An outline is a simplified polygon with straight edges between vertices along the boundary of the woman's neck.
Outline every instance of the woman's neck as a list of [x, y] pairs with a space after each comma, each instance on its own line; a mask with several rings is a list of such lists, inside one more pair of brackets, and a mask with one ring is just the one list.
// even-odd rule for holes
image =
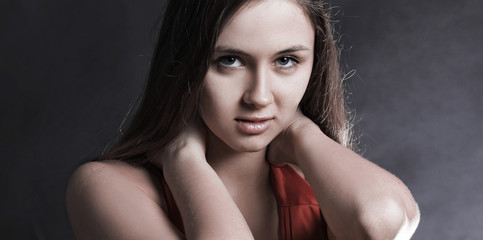
[[264, 186], [268, 181], [269, 166], [265, 158], [266, 148], [263, 149], [257, 152], [240, 152], [234, 150], [217, 137], [211, 133], [209, 133], [207, 141], [207, 147], [206, 158], [208, 162], [215, 171], [231, 193], [236, 195], [237, 189], [242, 188], [250, 188], [250, 186]]

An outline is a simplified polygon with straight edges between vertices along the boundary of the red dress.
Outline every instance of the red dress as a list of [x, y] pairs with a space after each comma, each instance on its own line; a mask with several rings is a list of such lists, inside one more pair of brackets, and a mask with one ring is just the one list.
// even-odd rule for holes
[[[300, 240], [323, 239], [328, 239], [327, 234], [327, 226], [315, 197], [309, 185], [293, 168], [288, 165], [278, 166], [271, 165], [270, 172], [270, 176], [272, 185], [278, 206], [278, 211], [281, 240]], [[173, 197], [166, 183], [163, 178], [163, 184], [168, 210], [167, 216], [181, 232], [185, 232], [180, 214]]]

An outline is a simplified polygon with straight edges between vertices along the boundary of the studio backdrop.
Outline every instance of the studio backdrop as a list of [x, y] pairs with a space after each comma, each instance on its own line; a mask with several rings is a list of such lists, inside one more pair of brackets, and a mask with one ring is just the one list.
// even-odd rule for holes
[[[382, 1], [333, 0], [329, 2], [334, 21], [343, 69], [346, 76], [347, 95], [355, 122], [360, 154], [400, 177], [410, 189], [419, 205], [422, 216], [420, 225], [413, 239], [483, 239], [483, 78], [483, 29], [483, 2], [478, 0], [446, 1], [437, 0]], [[140, 93], [145, 81], [156, 33], [157, 23], [165, 1], [149, 1], [23, 1], [5, 0], [0, 2], [0, 94], [1, 98], [0, 143], [1, 153], [0, 194], [0, 239], [74, 239], [65, 209], [65, 189], [69, 176], [76, 167], [100, 154], [117, 135], [119, 127]]]

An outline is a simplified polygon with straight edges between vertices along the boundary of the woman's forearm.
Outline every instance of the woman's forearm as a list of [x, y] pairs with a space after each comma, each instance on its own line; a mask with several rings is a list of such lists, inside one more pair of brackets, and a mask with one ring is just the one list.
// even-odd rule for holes
[[[408, 189], [398, 178], [329, 138], [314, 124], [309, 124], [299, 129], [293, 135], [295, 158], [312, 188], [327, 221], [330, 231], [337, 237], [344, 239], [393, 239], [399, 232], [412, 234], [419, 219], [419, 210]], [[407, 227], [411, 222], [415, 225], [412, 229]]]
[[186, 153], [177, 154], [176, 158], [163, 162], [163, 171], [166, 181], [172, 192], [181, 214], [185, 228], [186, 239], [254, 239], [244, 218], [222, 182], [216, 173], [201, 155]]

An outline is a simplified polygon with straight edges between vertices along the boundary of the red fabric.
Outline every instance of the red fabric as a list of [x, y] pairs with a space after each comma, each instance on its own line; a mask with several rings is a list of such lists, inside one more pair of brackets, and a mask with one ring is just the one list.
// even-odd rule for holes
[[292, 168], [288, 165], [278, 166], [271, 165], [271, 180], [275, 195], [277, 199], [281, 236], [281, 240], [295, 240], [328, 239], [327, 234], [327, 226], [315, 197], [308, 183]]
[[[328, 239], [327, 234], [327, 226], [314, 195], [308, 183], [289, 165], [277, 166], [271, 165], [270, 177], [277, 202], [278, 208], [279, 221], [281, 240], [303, 240]], [[185, 232], [180, 214], [171, 192], [163, 178], [164, 191], [168, 209], [168, 216], [175, 226], [182, 232]]]

